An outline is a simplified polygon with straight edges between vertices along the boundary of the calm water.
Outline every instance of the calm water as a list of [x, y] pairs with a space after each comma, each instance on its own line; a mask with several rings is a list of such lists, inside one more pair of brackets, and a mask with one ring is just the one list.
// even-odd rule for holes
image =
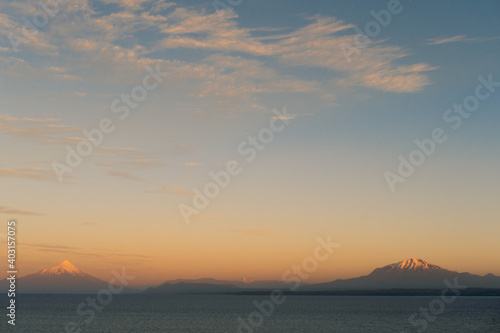
[[[17, 297], [18, 307], [16, 332], [65, 332], [64, 326], [69, 322], [77, 323], [82, 332], [120, 332], [238, 332], [238, 316], [247, 319], [250, 314], [258, 309], [252, 303], [270, 300], [269, 296], [179, 296], [139, 295], [115, 295], [112, 301], [99, 312], [95, 312], [95, 319], [90, 321], [90, 312], [88, 306], [81, 309], [86, 312], [81, 317], [76, 311], [78, 305], [89, 297], [95, 298], [96, 295], [25, 295]], [[435, 297], [411, 297], [301, 296], [287, 296], [285, 303], [276, 306], [275, 311], [269, 316], [260, 317], [254, 313], [252, 318], [256, 323], [263, 318], [263, 323], [255, 328], [242, 328], [239, 332], [270, 332], [275, 333], [290, 332], [417, 332], [423, 325], [424, 317], [419, 314], [414, 320], [422, 320], [415, 326], [410, 325], [408, 318], [422, 307], [427, 309]], [[500, 332], [500, 297], [462, 297], [447, 305], [442, 313], [432, 317], [425, 332]], [[438, 312], [439, 304], [434, 302]], [[85, 319], [91, 322], [85, 323]]]

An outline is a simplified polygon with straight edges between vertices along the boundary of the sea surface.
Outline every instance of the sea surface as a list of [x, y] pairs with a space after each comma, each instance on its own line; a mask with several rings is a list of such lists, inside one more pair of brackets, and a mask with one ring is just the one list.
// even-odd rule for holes
[[[9, 327], [5, 313], [0, 332], [90, 332], [94, 333], [153, 332], [199, 333], [204, 332], [268, 332], [272, 333], [343, 332], [419, 332], [491, 332], [500, 333], [500, 297], [459, 297], [449, 304], [440, 301], [438, 297], [374, 296], [287, 296], [279, 301], [283, 304], [275, 304], [271, 314], [270, 296], [194, 295], [114, 295], [111, 300], [101, 298], [107, 305], [93, 309], [85, 302], [96, 299], [96, 295], [17, 295], [16, 328]], [[261, 304], [264, 314], [259, 311], [254, 302]], [[408, 320], [413, 315], [413, 326]], [[428, 309], [425, 315], [419, 309]], [[76, 311], [80, 305], [80, 315]]]

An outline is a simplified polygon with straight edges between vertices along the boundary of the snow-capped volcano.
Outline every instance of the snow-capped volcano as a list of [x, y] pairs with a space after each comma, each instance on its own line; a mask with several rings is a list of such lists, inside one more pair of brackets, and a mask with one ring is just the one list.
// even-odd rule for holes
[[431, 264], [421, 259], [420, 259], [410, 258], [412, 259], [407, 259], [400, 262], [389, 265], [384, 268], [390, 268], [396, 270], [410, 271], [425, 270], [441, 270], [442, 268], [436, 265]]
[[58, 265], [47, 269], [40, 270], [39, 274], [44, 275], [58, 275], [67, 274], [75, 276], [79, 276], [83, 277], [85, 274], [83, 273], [76, 267], [70, 262], [66, 260], [65, 260]]
[[500, 277], [489, 274], [482, 276], [466, 273], [462, 273], [451, 271], [429, 263], [421, 259], [410, 258], [399, 262], [374, 269], [370, 274], [356, 278], [348, 279], [341, 279], [326, 283], [318, 284], [311, 287], [317, 289], [346, 289], [357, 290], [361, 289], [368, 290], [393, 289], [440, 289], [445, 287], [444, 280], [453, 281], [456, 279], [463, 285], [473, 288], [500, 288]]
[[[109, 288], [111, 286], [118, 290], [120, 287], [113, 284], [119, 282], [115, 277], [112, 283], [106, 282], [81, 271], [70, 262], [65, 260], [59, 264], [50, 268], [40, 270], [36, 273], [25, 276], [18, 279], [18, 285], [17, 292], [22, 293], [29, 293], [58, 294], [62, 293], [79, 294], [83, 293], [88, 294], [96, 293], [100, 290]], [[0, 282], [0, 289], [7, 288], [7, 279]], [[129, 288], [124, 288], [122, 292], [136, 292]]]

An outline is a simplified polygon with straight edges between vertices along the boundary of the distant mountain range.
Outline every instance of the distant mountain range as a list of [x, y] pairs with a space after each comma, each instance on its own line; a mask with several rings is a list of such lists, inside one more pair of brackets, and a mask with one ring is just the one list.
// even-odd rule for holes
[[[452, 282], [456, 280], [460, 285], [465, 286], [469, 289], [500, 289], [500, 277], [490, 274], [482, 276], [468, 273], [461, 273], [448, 270], [419, 259], [412, 258], [373, 270], [370, 274], [356, 278], [348, 279], [340, 279], [326, 283], [312, 284], [302, 283], [298, 291], [315, 293], [319, 292], [375, 290], [388, 290], [392, 289], [417, 290], [442, 289], [446, 288], [445, 280]], [[17, 279], [17, 290], [21, 293], [96, 293], [99, 289], [109, 288], [108, 283], [104, 281], [82, 272], [68, 261], [63, 261], [60, 265]], [[157, 294], [190, 294], [251, 293], [268, 291], [274, 289], [289, 290], [294, 283], [279, 281], [229, 281], [207, 278], [194, 280], [181, 279], [167, 281], [159, 286], [146, 289], [144, 293]], [[137, 290], [125, 288], [124, 293], [138, 292]], [[3, 290], [7, 286], [5, 279], [0, 285]]]
[[[16, 282], [16, 290], [18, 293], [55, 294], [92, 294], [97, 293], [100, 289], [109, 289], [109, 283], [92, 276], [81, 271], [68, 261], [66, 260], [55, 266], [24, 277], [18, 278]], [[3, 291], [8, 286], [6, 280], [0, 282], [0, 287]], [[124, 288], [123, 292], [127, 293], [140, 291], [129, 288]], [[121, 286], [112, 285], [116, 290]]]
[[[444, 279], [453, 283], [456, 277], [459, 284], [472, 288], [500, 289], [500, 277], [489, 274], [483, 276], [466, 273], [460, 273], [444, 269], [420, 259], [412, 258], [376, 269], [368, 275], [350, 279], [340, 279], [326, 283], [312, 284], [301, 283], [300, 288], [296, 291], [305, 292], [336, 291], [349, 290], [375, 290], [406, 289], [410, 290], [421, 289], [445, 289]], [[256, 292], [261, 290], [278, 289], [288, 290], [294, 284], [281, 281], [257, 281], [249, 283], [238, 281], [223, 281], [211, 279], [201, 279], [199, 280], [178, 280], [168, 281], [155, 288], [150, 288], [145, 292], [152, 293], [221, 293]]]
[[154, 288], [150, 288], [145, 291], [147, 293], [167, 293], [171, 294], [180, 293], [232, 293], [239, 292], [244, 290], [249, 291], [276, 289], [284, 289], [289, 288], [288, 284], [282, 281], [254, 281], [250, 282], [238, 281], [232, 281], [218, 280], [210, 278], [205, 278], [203, 279], [190, 280], [188, 279], [181, 279], [168, 281]]

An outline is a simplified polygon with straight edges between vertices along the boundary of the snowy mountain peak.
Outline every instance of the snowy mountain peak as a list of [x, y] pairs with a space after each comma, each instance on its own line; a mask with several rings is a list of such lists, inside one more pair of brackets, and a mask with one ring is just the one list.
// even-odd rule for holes
[[415, 270], [436, 270], [441, 269], [439, 266], [433, 265], [421, 259], [420, 259], [410, 258], [412, 259], [407, 259], [397, 263], [390, 265], [393, 269], [404, 270], [404, 271]]
[[58, 265], [41, 271], [40, 270], [39, 274], [44, 275], [58, 275], [67, 274], [75, 276], [84, 276], [85, 274], [83, 273], [70, 262], [66, 260], [65, 260]]

